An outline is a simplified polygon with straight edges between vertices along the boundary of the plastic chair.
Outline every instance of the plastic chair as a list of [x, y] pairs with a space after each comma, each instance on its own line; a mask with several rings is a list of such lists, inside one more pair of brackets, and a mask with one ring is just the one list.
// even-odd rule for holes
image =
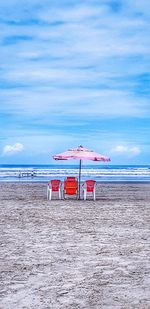
[[76, 178], [74, 177], [67, 177], [64, 181], [64, 187], [63, 191], [64, 193], [64, 197], [65, 199], [65, 195], [76, 195], [77, 198], [78, 196], [78, 182]]
[[51, 180], [48, 184], [47, 189], [47, 199], [50, 200], [52, 199], [52, 193], [58, 193], [59, 199], [61, 199], [61, 181], [56, 179], [53, 179], [55, 180]]
[[85, 201], [87, 197], [88, 192], [90, 194], [92, 194], [94, 202], [96, 199], [96, 194], [95, 190], [96, 186], [96, 181], [94, 180], [86, 180], [84, 183], [83, 191], [84, 199]]

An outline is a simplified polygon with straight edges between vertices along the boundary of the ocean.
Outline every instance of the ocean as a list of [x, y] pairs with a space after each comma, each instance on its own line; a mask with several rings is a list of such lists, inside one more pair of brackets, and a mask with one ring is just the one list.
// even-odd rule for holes
[[[79, 168], [78, 164], [72, 165], [64, 165], [57, 164], [55, 165], [0, 165], [0, 182], [47, 182], [52, 179], [59, 179], [64, 180], [66, 176], [74, 176], [78, 177]], [[91, 165], [83, 165], [82, 170], [81, 181], [88, 179], [93, 179], [99, 182], [150, 182], [150, 165], [143, 165], [139, 166], [135, 165], [103, 165], [98, 163]]]

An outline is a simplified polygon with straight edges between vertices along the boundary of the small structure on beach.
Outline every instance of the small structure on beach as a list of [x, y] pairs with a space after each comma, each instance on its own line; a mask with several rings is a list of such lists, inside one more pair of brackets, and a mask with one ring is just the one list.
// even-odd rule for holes
[[22, 171], [24, 172], [20, 171], [19, 174], [19, 178], [26, 177], [35, 177], [36, 175], [35, 171], [33, 170], [31, 171]]

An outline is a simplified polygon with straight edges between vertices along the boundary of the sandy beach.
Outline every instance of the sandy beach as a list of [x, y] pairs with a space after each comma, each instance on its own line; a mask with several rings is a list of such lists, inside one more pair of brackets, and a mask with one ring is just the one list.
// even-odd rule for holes
[[150, 309], [150, 184], [112, 184], [107, 183], [99, 184], [97, 188], [97, 201], [60, 200], [46, 201], [46, 184], [42, 183], [19, 184], [15, 183], [0, 183], [0, 190], [0, 282], [0, 309], [78, 309], [96, 309], [105, 308], [128, 309], [132, 308], [139, 309]]

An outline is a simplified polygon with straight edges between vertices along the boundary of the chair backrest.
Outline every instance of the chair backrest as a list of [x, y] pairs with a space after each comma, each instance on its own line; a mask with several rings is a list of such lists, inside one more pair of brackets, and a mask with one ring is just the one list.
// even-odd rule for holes
[[52, 179], [49, 183], [49, 187], [50, 186], [53, 192], [55, 192], [59, 191], [60, 185], [61, 185], [61, 181], [56, 179], [53, 180]]
[[64, 182], [64, 193], [69, 195], [73, 195], [77, 194], [78, 190], [78, 182], [75, 177], [67, 177]]
[[96, 181], [94, 180], [87, 180], [85, 181], [86, 187], [86, 191], [89, 192], [93, 192], [95, 188]]
[[68, 176], [67, 175], [66, 180], [70, 180], [68, 181], [72, 180], [76, 180], [76, 177], [72, 176]]

